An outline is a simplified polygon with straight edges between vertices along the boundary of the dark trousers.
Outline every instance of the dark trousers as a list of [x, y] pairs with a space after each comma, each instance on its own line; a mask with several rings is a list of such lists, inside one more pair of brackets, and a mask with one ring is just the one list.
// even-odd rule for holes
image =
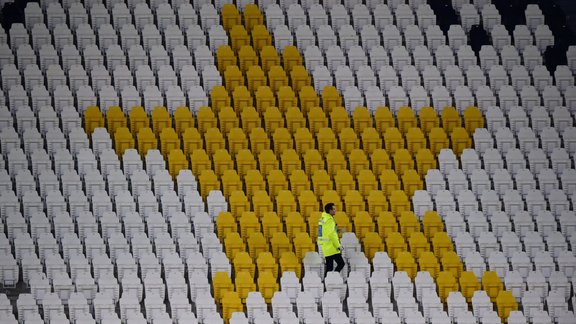
[[337, 253], [337, 254], [332, 255], [325, 258], [326, 263], [325, 272], [325, 276], [330, 271], [334, 271], [334, 262], [338, 263], [337, 264], [335, 271], [340, 272], [343, 268], [345, 264], [344, 260], [341, 253]]

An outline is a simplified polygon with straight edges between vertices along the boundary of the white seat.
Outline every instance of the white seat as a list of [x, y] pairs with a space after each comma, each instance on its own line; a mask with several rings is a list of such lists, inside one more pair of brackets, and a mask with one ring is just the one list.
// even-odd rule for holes
[[549, 26], [545, 25], [538, 25], [534, 31], [535, 43], [535, 44], [539, 49], [542, 52], [544, 52], [548, 46], [552, 46], [555, 44], [555, 40], [551, 30], [550, 30]]
[[465, 32], [461, 25], [451, 25], [448, 30], [447, 33], [448, 41], [450, 46], [453, 51], [457, 51], [462, 45], [466, 45], [467, 43], [467, 37]]
[[441, 74], [437, 67], [433, 65], [427, 65], [422, 72], [422, 77], [425, 89], [429, 92], [432, 92], [436, 87], [444, 85], [443, 84], [443, 79]]
[[388, 51], [392, 51], [396, 46], [402, 46], [402, 37], [396, 25], [388, 24], [390, 25], [385, 25], [382, 31], [383, 43], [384, 48]]
[[418, 70], [419, 72], [423, 72], [426, 66], [430, 66], [433, 65], [433, 58], [427, 46], [419, 45], [420, 46], [416, 46], [412, 52], [412, 56], [414, 61], [414, 65]]

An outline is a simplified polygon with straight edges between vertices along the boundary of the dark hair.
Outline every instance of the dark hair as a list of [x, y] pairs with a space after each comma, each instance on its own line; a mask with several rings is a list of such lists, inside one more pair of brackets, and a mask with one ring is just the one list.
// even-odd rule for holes
[[335, 204], [333, 203], [329, 203], [325, 205], [324, 210], [326, 213], [330, 213], [330, 212], [335, 206]]

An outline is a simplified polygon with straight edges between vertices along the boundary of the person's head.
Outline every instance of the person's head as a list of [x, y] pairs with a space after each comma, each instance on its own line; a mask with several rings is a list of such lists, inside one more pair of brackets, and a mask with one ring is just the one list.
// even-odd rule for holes
[[335, 204], [333, 203], [329, 203], [325, 205], [324, 210], [327, 213], [333, 216], [335, 215], [336, 211]]

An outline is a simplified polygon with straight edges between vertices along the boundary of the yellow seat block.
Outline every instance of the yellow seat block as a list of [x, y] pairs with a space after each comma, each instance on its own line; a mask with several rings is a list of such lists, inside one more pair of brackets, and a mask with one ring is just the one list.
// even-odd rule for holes
[[[121, 108], [117, 106], [111, 106], [106, 113], [106, 123], [107, 129], [109, 134], [114, 134], [116, 130], [121, 127], [127, 127], [127, 120], [125, 115]], [[86, 119], [86, 113], [85, 116]]]
[[263, 47], [272, 45], [272, 37], [267, 29], [265, 25], [261, 24], [257, 25], [255, 25], [251, 31], [252, 41], [252, 42], [254, 46], [257, 51], [261, 51]]
[[[309, 183], [307, 189], [303, 189], [298, 196], [298, 203], [300, 212], [306, 219], [310, 219], [313, 213], [320, 210], [320, 205], [318, 200], [316, 196], [313, 191], [309, 190], [310, 186]], [[291, 177], [291, 187], [294, 188], [292, 177], [298, 174], [293, 174]], [[314, 236], [315, 232], [311, 231], [310, 232], [311, 235]], [[308, 181], [308, 178], [305, 179]]]
[[283, 232], [283, 224], [281, 220], [275, 211], [265, 212], [262, 218], [262, 222], [261, 220], [263, 231], [264, 237], [268, 240], [271, 238], [273, 233], [278, 232]]
[[410, 128], [413, 128], [417, 127], [417, 120], [413, 110], [409, 107], [404, 106], [399, 108], [397, 115], [398, 128], [402, 134], [406, 134]]
[[282, 212], [284, 220], [286, 227], [286, 233], [289, 239], [293, 240], [295, 236], [299, 233], [305, 233], [307, 230], [306, 224], [303, 218], [299, 212], [296, 212], [294, 207], [294, 210], [287, 212]]
[[316, 138], [316, 142], [318, 143], [318, 149], [322, 156], [326, 156], [331, 150], [338, 149], [338, 144], [336, 136], [332, 128], [324, 127], [319, 129], [317, 133], [315, 134]]
[[161, 133], [163, 129], [172, 127], [172, 119], [169, 113], [166, 108], [167, 107], [159, 106], [154, 108], [152, 112], [152, 127], [155, 134], [157, 135]]
[[412, 256], [417, 259], [425, 252], [429, 252], [430, 250], [430, 245], [423, 233], [417, 231], [411, 233], [408, 242]]
[[234, 52], [238, 52], [242, 46], [249, 45], [250, 45], [250, 37], [244, 26], [240, 25], [234, 25], [236, 26], [232, 26], [229, 32], [232, 48]]
[[438, 155], [441, 150], [449, 147], [449, 143], [448, 138], [445, 132], [442, 128], [432, 128], [429, 133], [428, 136], [429, 147], [431, 151], [434, 155]]
[[313, 173], [312, 177], [313, 193], [318, 197], [322, 197], [325, 191], [332, 190], [334, 189], [333, 181], [328, 173], [324, 170], [318, 170]]
[[[312, 86], [303, 86], [298, 93], [300, 103], [300, 107], [304, 115], [308, 115], [310, 111], [314, 108], [318, 112], [322, 112], [323, 117], [326, 121], [324, 122], [322, 127], [328, 127], [328, 122], [325, 113], [320, 106], [320, 98], [317, 94], [315, 90]], [[310, 126], [311, 130], [319, 128], [317, 125], [313, 128], [311, 124]]]
[[327, 172], [328, 170], [329, 175], [333, 177], [336, 176], [337, 172], [341, 170], [347, 170], [348, 168], [346, 159], [343, 153], [338, 149], [331, 149], [326, 156]]
[[[184, 151], [185, 154], [190, 155], [194, 150], [203, 149], [204, 147], [204, 142], [197, 128], [187, 128], [182, 135], [182, 139]], [[153, 134], [151, 129], [148, 128], [150, 133]]]
[[429, 169], [437, 169], [437, 162], [435, 157], [431, 150], [427, 149], [419, 149], [416, 154], [416, 168], [420, 177], [425, 177]]
[[247, 174], [249, 170], [253, 170], [257, 169], [257, 165], [256, 160], [254, 156], [250, 150], [246, 149], [242, 149], [237, 152], [235, 159], [236, 159], [236, 168], [241, 176], [243, 177]]
[[349, 155], [352, 150], [359, 147], [360, 145], [360, 141], [355, 132], [353, 128], [348, 127], [342, 129], [339, 134], [339, 140], [340, 148], [343, 152], [345, 155]]
[[378, 190], [373, 190], [369, 192], [367, 199], [368, 206], [368, 210], [372, 217], [375, 218], [379, 216], [381, 212], [389, 211], [389, 205], [386, 197], [382, 191]]
[[291, 174], [294, 170], [301, 169], [301, 164], [302, 166], [301, 160], [299, 156], [296, 151], [291, 149], [286, 149], [282, 154], [280, 158], [281, 162], [282, 170], [287, 174]]
[[273, 274], [267, 271], [259, 274], [257, 281], [258, 283], [258, 289], [261, 294], [266, 302], [270, 303], [275, 292], [279, 290], [279, 286], [277, 282], [277, 278], [273, 276]]
[[201, 134], [205, 134], [208, 129], [217, 127], [217, 120], [215, 115], [211, 108], [205, 106], [200, 108], [196, 114], [198, 123], [198, 130], [199, 130]]
[[312, 240], [308, 233], [304, 232], [300, 232], [295, 235], [294, 240], [294, 248], [296, 256], [298, 260], [302, 261], [307, 252], [315, 252], [317, 247], [315, 243]]
[[398, 149], [394, 154], [393, 159], [396, 172], [400, 175], [403, 175], [405, 171], [409, 170], [414, 169], [415, 165], [414, 166], [414, 161], [410, 153], [407, 149]]
[[404, 138], [398, 129], [393, 127], [385, 129], [384, 138], [384, 143], [386, 150], [391, 154], [395, 154], [396, 150], [405, 148], [405, 143]]
[[234, 270], [235, 273], [243, 272], [244, 271], [248, 272], [251, 276], [254, 276], [255, 274], [256, 267], [252, 259], [248, 253], [246, 252], [240, 252], [235, 255], [235, 256], [233, 260]]
[[464, 149], [472, 147], [472, 140], [465, 128], [459, 127], [455, 127], [450, 136], [452, 145], [452, 149], [457, 156], [461, 155]]
[[222, 73], [226, 70], [227, 66], [232, 65], [237, 65], [237, 58], [234, 52], [233, 48], [227, 45], [223, 45], [219, 47], [218, 48], [216, 52], [216, 58], [218, 70]]
[[232, 27], [236, 25], [241, 24], [241, 17], [239, 12], [235, 5], [230, 3], [226, 3], [222, 6], [221, 13], [222, 21], [224, 29], [228, 32]]
[[[266, 86], [258, 86], [255, 93], [256, 107], [257, 111], [262, 114], [264, 112], [270, 107], [276, 107], [276, 98], [270, 87]], [[283, 113], [286, 111], [282, 111]]]
[[450, 292], [457, 292], [459, 289], [457, 280], [453, 273], [449, 271], [441, 271], [438, 275], [436, 281], [438, 289], [440, 299], [442, 302], [446, 302]]
[[377, 107], [374, 113], [375, 127], [380, 134], [385, 134], [385, 131], [390, 128], [396, 127], [396, 121], [394, 116], [388, 107], [382, 106]]
[[241, 113], [241, 124], [245, 134], [250, 134], [251, 130], [255, 128], [261, 127], [261, 121], [260, 116], [254, 107], [245, 107]]
[[484, 118], [481, 112], [478, 108], [479, 107], [471, 106], [465, 109], [464, 114], [464, 126], [469, 134], [473, 134], [476, 128], [485, 128]]
[[217, 303], [221, 303], [222, 299], [226, 292], [234, 292], [234, 286], [230, 277], [227, 272], [216, 272], [212, 279], [212, 285], [214, 293], [214, 298]]
[[492, 302], [496, 302], [499, 293], [504, 289], [503, 284], [498, 275], [495, 271], [485, 271], [482, 277], [482, 288], [487, 294], [490, 298]]
[[383, 238], [387, 238], [390, 233], [397, 233], [399, 229], [399, 225], [395, 216], [392, 212], [386, 211], [381, 211], [377, 219], [377, 226], [379, 235]]
[[[358, 211], [356, 212], [350, 211], [351, 214], [355, 215], [353, 219], [354, 227], [357, 237], [363, 240], [367, 233], [373, 232], [375, 229], [375, 225], [372, 218], [367, 211]], [[346, 210], [349, 211], [348, 207]]]
[[422, 222], [424, 234], [427, 239], [432, 239], [436, 233], [444, 231], [444, 224], [442, 220], [436, 211], [428, 211], [423, 214]]
[[417, 271], [417, 264], [414, 259], [411, 253], [406, 251], [402, 251], [397, 254], [395, 261], [396, 269], [398, 271], [403, 271], [407, 273], [409, 277], [413, 280], [415, 278]]
[[284, 127], [285, 123], [284, 118], [280, 110], [276, 107], [269, 106], [264, 113], [264, 123], [265, 129], [268, 135], [271, 136], [273, 135], [276, 129]]
[[374, 122], [368, 108], [364, 106], [360, 106], [355, 108], [353, 114], [352, 114], [354, 130], [358, 135], [362, 134], [366, 128], [370, 128], [374, 126]]
[[141, 128], [137, 136], [137, 149], [141, 156], [145, 156], [148, 150], [153, 149], [157, 149], [158, 145], [158, 142], [151, 128]]
[[258, 163], [260, 171], [265, 175], [263, 176], [267, 176], [271, 170], [278, 169], [280, 168], [280, 164], [276, 156], [273, 151], [268, 149], [269, 150], [262, 150], [258, 155]]
[[241, 179], [236, 170], [229, 169], [224, 171], [221, 177], [222, 181], [223, 193], [226, 198], [230, 197], [231, 194], [236, 191], [241, 191], [243, 188], [243, 184]]
[[201, 149], [196, 149], [191, 152], [190, 157], [192, 171], [195, 177], [199, 177], [202, 171], [207, 170], [212, 170], [212, 162], [205, 150]]
[[407, 245], [403, 237], [400, 233], [396, 232], [390, 232], [385, 239], [386, 246], [388, 255], [394, 260], [398, 257], [401, 252], [407, 252]]
[[[232, 106], [232, 102], [227, 89], [225, 86], [217, 85], [213, 87], [211, 93], [210, 91], [211, 105], [215, 112], [220, 112], [223, 107]], [[230, 65], [233, 66], [235, 65]]]
[[506, 323], [511, 311], [518, 311], [518, 304], [516, 300], [511, 291], [501, 290], [496, 299], [496, 304], [499, 317]]
[[443, 271], [451, 272], [455, 278], [459, 278], [461, 273], [463, 272], [463, 265], [458, 255], [453, 251], [447, 251], [449, 252], [445, 252], [441, 259], [441, 263]]
[[229, 198], [230, 211], [234, 217], [239, 219], [243, 213], [251, 210], [250, 206], [250, 202], [245, 195], [244, 191], [238, 190], [236, 191], [232, 191]]
[[473, 271], [463, 271], [459, 279], [459, 282], [462, 295], [465, 297], [467, 302], [471, 303], [474, 292], [481, 289], [480, 283]]
[[248, 149], [249, 145], [249, 142], [242, 128], [236, 127], [231, 128], [227, 134], [227, 141], [230, 154], [237, 155], [240, 151]]
[[240, 230], [241, 236], [245, 241], [249, 238], [251, 233], [261, 232], [261, 225], [259, 220], [255, 212], [243, 212], [239, 220]]
[[[358, 189], [363, 197], [367, 199], [372, 192], [378, 190], [378, 181], [376, 177], [371, 170], [368, 169], [364, 170], [360, 170], [356, 179], [358, 185]], [[379, 213], [372, 213], [373, 209], [370, 213], [373, 217]], [[385, 199], [384, 195], [380, 196]], [[369, 209], [370, 211], [370, 206]]]
[[292, 88], [297, 92], [298, 92], [305, 86], [311, 86], [311, 77], [305, 67], [301, 65], [294, 65], [290, 71], [290, 76]]
[[250, 142], [250, 146], [252, 153], [257, 155], [262, 151], [270, 148], [270, 140], [267, 134], [263, 128], [257, 127], [259, 128], [253, 128], [250, 132], [249, 138]]
[[433, 252], [422, 252], [419, 258], [418, 259], [419, 271], [425, 271], [429, 272], [432, 278], [436, 279], [438, 275], [440, 272], [440, 264], [439, 264], [437, 259]]
[[401, 183], [395, 171], [390, 169], [382, 169], [380, 177], [380, 185], [383, 192], [386, 196], [390, 196], [393, 192], [401, 189]]
[[246, 193], [249, 197], [251, 197], [256, 193], [254, 192], [265, 190], [265, 183], [263, 178], [261, 174], [258, 170], [248, 170], [244, 178], [244, 181]]
[[[246, 73], [248, 89], [253, 94], [257, 92], [259, 88], [263, 87], [267, 88], [267, 80], [266, 75], [260, 66], [256, 65], [251, 65], [248, 69]], [[257, 107], [261, 113], [266, 110], [260, 110], [262, 107], [262, 105], [259, 105], [258, 96], [255, 103]], [[270, 90], [271, 97], [274, 98], [272, 94]]]
[[210, 155], [214, 155], [217, 151], [226, 147], [224, 138], [222, 134], [218, 128], [208, 128], [204, 136], [206, 150]]
[[[256, 285], [253, 277], [250, 273], [245, 271], [235, 273], [235, 284], [236, 290], [238, 294], [241, 299], [242, 303], [245, 303], [249, 293], [255, 291], [256, 291]], [[235, 311], [241, 312], [245, 311], [241, 308]]]
[[370, 163], [364, 151], [360, 149], [353, 149], [348, 156], [348, 160], [350, 171], [353, 176], [357, 176], [361, 170], [370, 170]]
[[89, 106], [84, 113], [84, 128], [90, 137], [95, 128], [99, 128], [104, 127], [104, 118], [102, 113], [97, 106]]
[[262, 252], [258, 257], [256, 261], [258, 272], [260, 274], [267, 272], [271, 274], [275, 278], [279, 277], [278, 276], [278, 264], [276, 258], [269, 252]]
[[274, 46], [268, 45], [262, 47], [260, 51], [260, 60], [262, 68], [265, 72], [268, 72], [272, 66], [279, 65], [280, 65], [280, 57]]
[[398, 220], [400, 225], [400, 231], [404, 238], [407, 239], [415, 232], [420, 232], [420, 225], [419, 221], [414, 212], [408, 210], [400, 213], [400, 216]]
[[[277, 97], [279, 109], [288, 116], [290, 108], [298, 110], [301, 114], [298, 104], [298, 99], [293, 89], [289, 86], [281, 86], [279, 89], [275, 90]], [[301, 127], [305, 127], [305, 120], [302, 126], [296, 127], [297, 128]]]
[[125, 127], [122, 127], [117, 129], [114, 135], [114, 141], [116, 153], [118, 156], [122, 156], [126, 149], [131, 149], [135, 148], [135, 142], [129, 129]]
[[440, 126], [439, 118], [434, 108], [430, 107], [424, 107], [420, 110], [419, 115], [419, 121], [421, 130], [426, 134], [427, 134], [432, 130], [430, 129], [436, 128]]
[[219, 127], [222, 133], [227, 134], [234, 128], [239, 127], [239, 119], [232, 107], [226, 106], [227, 107], [222, 107], [218, 114]]
[[269, 196], [267, 191], [263, 190], [259, 190], [254, 192], [252, 199], [253, 210], [255, 211], [257, 217], [260, 218], [266, 213], [274, 210], [272, 201]]
[[183, 134], [186, 129], [194, 127], [195, 123], [194, 121], [194, 117], [190, 111], [188, 107], [181, 106], [176, 108], [174, 112], [174, 123], [176, 132], [179, 136]]
[[[310, 150], [305, 151], [303, 159], [304, 160], [305, 172], [303, 175], [306, 177], [306, 174], [310, 175], [313, 174], [316, 170], [325, 169], [324, 160], [322, 156], [318, 150], [312, 149], [308, 149]], [[295, 172], [299, 170], [295, 170]]]
[[168, 166], [170, 175], [175, 179], [181, 170], [185, 169], [189, 169], [189, 164], [185, 154], [179, 149], [174, 149], [169, 152], [168, 158]]
[[161, 130], [160, 136], [160, 145], [162, 154], [166, 159], [172, 150], [179, 149], [181, 148], [181, 143], [179, 138], [176, 132], [173, 128], [165, 128]]
[[234, 110], [238, 113], [242, 114], [244, 110], [254, 106], [254, 101], [252, 96], [247, 87], [243, 86], [238, 86], [234, 88], [232, 93], [233, 103]]
[[227, 233], [224, 240], [225, 250], [226, 255], [229, 259], [233, 259], [238, 253], [246, 251], [246, 247], [244, 242], [238, 233], [237, 234], [236, 230]]
[[[130, 131], [134, 137], [137, 134], [141, 128], [146, 128], [150, 127], [150, 121], [148, 115], [143, 107], [133, 107], [129, 114]], [[91, 130], [85, 126], [87, 134], [91, 134], [92, 130], [96, 127], [91, 128]], [[85, 118], [88, 111], [88, 108], [85, 114]], [[97, 127], [103, 127], [103, 122], [101, 126]]]
[[276, 65], [269, 68], [271, 69], [268, 72], [268, 78], [270, 86], [271, 89], [276, 92], [279, 91], [280, 87], [287, 86], [288, 86], [288, 75], [287, 77], [285, 70], [280, 66]]
[[[234, 216], [229, 212], [220, 212], [216, 218], [217, 232], [218, 238], [225, 241], [225, 246], [227, 246], [226, 241], [230, 237], [230, 243], [235, 243], [236, 236], [238, 231], [238, 225]], [[240, 238], [239, 235], [236, 237]]]
[[402, 212], [411, 210], [411, 202], [407, 195], [406, 195], [404, 191], [400, 190], [396, 190], [391, 192], [389, 199], [391, 211], [397, 216], [401, 216]]
[[294, 272], [298, 278], [302, 278], [302, 266], [300, 261], [297, 257], [294, 252], [285, 252], [281, 254], [280, 261], [280, 266], [282, 273], [289, 271]]
[[211, 170], [202, 170], [198, 179], [199, 179], [200, 189], [200, 193], [205, 200], [211, 190], [221, 190], [221, 184], [219, 179], [215, 173]]
[[[241, 46], [238, 52], [239, 67], [242, 73], [247, 73], [253, 67], [259, 67], [259, 59], [257, 53], [252, 46], [248, 45], [243, 45], [245, 46]], [[249, 88], [252, 93], [253, 90]], [[258, 88], [254, 87], [254, 90]]]
[[282, 253], [288, 252], [292, 252], [292, 244], [286, 233], [282, 232], [277, 232], [272, 234], [272, 237], [270, 241], [270, 244], [272, 248], [272, 254], [274, 258], [279, 259]]
[[406, 135], [406, 139], [407, 147], [409, 151], [414, 156], [419, 150], [427, 148], [427, 142], [426, 138], [424, 134], [420, 128], [414, 127], [416, 128], [411, 128], [407, 131]]
[[230, 92], [234, 91], [237, 87], [241, 86], [245, 86], [245, 82], [244, 77], [238, 66], [234, 65], [229, 65], [225, 68], [224, 77], [225, 85], [226, 89]]
[[282, 170], [272, 170], [270, 172], [266, 178], [268, 191], [269, 191], [270, 195], [274, 196], [278, 195], [279, 190], [287, 190], [288, 188], [288, 182]]
[[296, 133], [298, 129], [305, 128], [306, 128], [306, 120], [301, 112], [298, 107], [291, 107], [287, 109], [286, 114], [286, 125], [289, 130], [292, 134]]
[[436, 257], [438, 258], [442, 258], [446, 253], [455, 251], [452, 242], [450, 238], [446, 232], [438, 232], [436, 233], [435, 233], [432, 239], [432, 243], [433, 251]]
[[418, 173], [414, 170], [406, 170], [402, 176], [402, 182], [404, 190], [409, 197], [412, 197], [417, 190], [421, 190], [424, 188], [424, 184]]
[[[339, 92], [335, 86], [325, 86], [322, 90], [322, 102], [324, 110], [329, 113], [332, 113], [337, 106], [345, 110], [342, 106], [343, 102], [342, 98]], [[349, 126], [349, 121], [348, 124]]]
[[[266, 240], [261, 232], [253, 232], [248, 239], [248, 243], [249, 253], [252, 258], [253, 259], [257, 259], [260, 254], [262, 253], [269, 252], [268, 241]], [[260, 277], [263, 274], [259, 274]]]
[[362, 148], [366, 154], [370, 155], [378, 149], [382, 147], [382, 140], [379, 134], [375, 128], [368, 127], [364, 129], [361, 135]]
[[375, 256], [376, 252], [384, 251], [384, 244], [382, 239], [378, 233], [374, 232], [367, 232], [362, 242], [363, 244], [364, 251], [368, 260], [373, 260], [374, 256]]
[[392, 168], [392, 164], [388, 153], [385, 149], [377, 148], [370, 154], [371, 167], [375, 175], [381, 175], [383, 171]]
[[347, 169], [341, 169], [336, 172], [334, 179], [337, 194], [344, 197], [349, 190], [355, 190], [356, 185], [355, 181], [353, 177]]
[[283, 57], [283, 61], [284, 69], [287, 71], [291, 71], [293, 66], [299, 65], [303, 65], [303, 59], [297, 47], [292, 45], [289, 45], [284, 47], [282, 55]]
[[447, 133], [451, 133], [456, 127], [462, 127], [462, 121], [460, 116], [458, 112], [455, 107], [444, 107], [444, 108], [441, 113], [441, 116], [442, 126]]
[[263, 16], [257, 4], [250, 3], [245, 6], [243, 12], [244, 18], [244, 22], [246, 29], [246, 30], [251, 31], [254, 26], [263, 24], [264, 20], [263, 21]]

